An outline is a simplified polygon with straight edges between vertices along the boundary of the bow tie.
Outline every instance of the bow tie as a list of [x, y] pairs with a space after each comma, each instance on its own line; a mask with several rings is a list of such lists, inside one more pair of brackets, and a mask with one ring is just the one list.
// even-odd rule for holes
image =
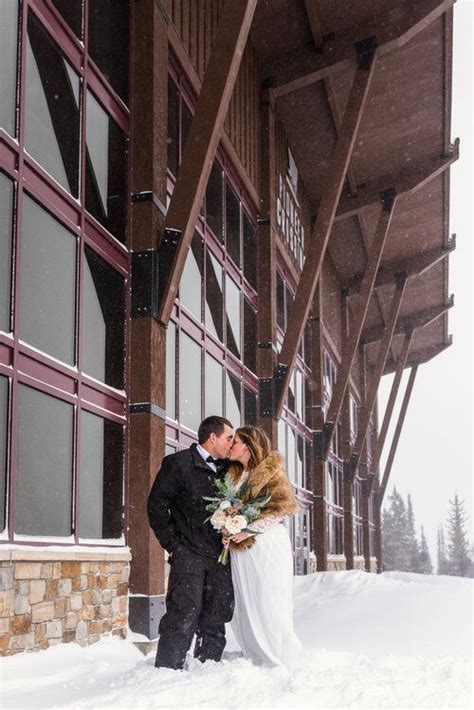
[[210, 454], [206, 459], [206, 462], [209, 463], [216, 465], [218, 460], [213, 458]]

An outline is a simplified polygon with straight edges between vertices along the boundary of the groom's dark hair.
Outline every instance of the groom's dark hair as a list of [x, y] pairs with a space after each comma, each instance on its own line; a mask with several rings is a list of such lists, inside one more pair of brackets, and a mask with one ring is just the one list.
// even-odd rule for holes
[[223, 433], [225, 425], [226, 425], [233, 429], [232, 423], [227, 419], [220, 416], [215, 415], [205, 418], [200, 425], [198, 431], [198, 442], [202, 445], [207, 441], [212, 433], [214, 433], [219, 436]]

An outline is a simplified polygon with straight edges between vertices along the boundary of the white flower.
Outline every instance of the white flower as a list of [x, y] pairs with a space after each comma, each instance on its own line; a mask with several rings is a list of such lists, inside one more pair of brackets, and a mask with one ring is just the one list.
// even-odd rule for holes
[[219, 506], [221, 510], [225, 510], [232, 506], [229, 500], [223, 500], [220, 504], [220, 506]]
[[224, 511], [218, 508], [213, 514], [210, 519], [210, 521], [215, 530], [220, 530], [225, 525], [227, 521], [227, 517]]
[[225, 525], [226, 528], [231, 535], [236, 534], [242, 531], [247, 525], [247, 519], [242, 515], [235, 515], [227, 518]]

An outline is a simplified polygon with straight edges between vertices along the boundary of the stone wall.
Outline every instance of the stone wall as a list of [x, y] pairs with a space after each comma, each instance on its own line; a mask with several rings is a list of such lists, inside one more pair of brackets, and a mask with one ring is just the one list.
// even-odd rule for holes
[[11, 655], [21, 651], [44, 649], [62, 642], [76, 642], [83, 646], [96, 642], [104, 633], [126, 637], [128, 617], [128, 582], [130, 567], [130, 551], [97, 552], [71, 551], [66, 548], [62, 551], [52, 553], [43, 548], [25, 550], [20, 548], [4, 549], [0, 548], [0, 655]]

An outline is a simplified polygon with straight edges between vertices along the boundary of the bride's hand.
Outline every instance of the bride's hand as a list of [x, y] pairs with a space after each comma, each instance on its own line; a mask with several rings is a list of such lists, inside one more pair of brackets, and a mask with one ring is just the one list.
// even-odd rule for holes
[[237, 544], [250, 537], [250, 533], [241, 532], [234, 535], [230, 538], [233, 542]]

